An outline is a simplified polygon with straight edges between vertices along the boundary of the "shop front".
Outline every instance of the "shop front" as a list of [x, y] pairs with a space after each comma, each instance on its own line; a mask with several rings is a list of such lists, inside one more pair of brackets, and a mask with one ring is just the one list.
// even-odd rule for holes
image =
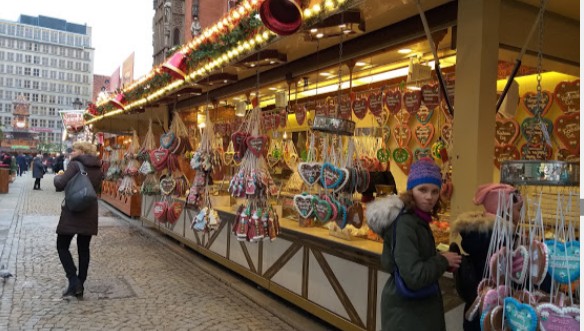
[[[540, 193], [542, 185], [513, 181], [500, 171], [509, 161], [546, 163], [552, 159], [578, 169], [579, 117], [579, 64], [569, 44], [552, 50], [538, 46], [524, 56], [513, 88], [498, 114], [495, 110], [496, 92], [504, 89], [518, 52], [528, 36], [498, 37], [514, 26], [506, 20], [508, 13], [537, 17], [538, 8], [507, 2], [489, 2], [478, 12], [453, 1], [430, 1], [423, 4], [430, 30], [426, 34], [415, 4], [387, 1], [314, 0], [303, 6], [304, 22], [287, 34], [254, 16], [262, 1], [246, 1], [173, 55], [165, 63], [112, 99], [87, 112], [94, 129], [118, 135], [105, 140], [101, 154], [108, 167], [101, 199], [131, 216], [140, 216], [140, 220], [307, 311], [344, 330], [380, 330], [379, 302], [383, 286], [390, 276], [380, 266], [382, 240], [368, 228], [364, 213], [369, 199], [404, 190], [411, 163], [423, 157], [431, 157], [441, 166], [444, 177], [441, 198], [446, 208], [431, 227], [439, 250], [447, 249], [450, 242], [449, 221], [462, 212], [475, 209], [470, 200], [478, 184], [507, 179], [529, 195]], [[461, 305], [450, 273], [440, 279], [448, 325], [455, 330], [462, 322]], [[480, 17], [485, 34], [469, 37], [469, 21]], [[580, 192], [573, 180], [553, 187], [550, 192]], [[538, 27], [537, 37], [553, 35], [557, 17], [545, 18], [549, 31]], [[577, 25], [559, 26], [568, 39], [579, 36]], [[550, 124], [547, 137], [539, 123]], [[565, 218], [577, 217], [573, 209]]]

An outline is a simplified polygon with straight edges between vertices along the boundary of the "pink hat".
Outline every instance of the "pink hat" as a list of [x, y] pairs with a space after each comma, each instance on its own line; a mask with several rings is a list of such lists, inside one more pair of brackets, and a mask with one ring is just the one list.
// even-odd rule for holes
[[[504, 195], [508, 198], [511, 193], [514, 193], [518, 190], [513, 186], [506, 184], [492, 183], [490, 184], [485, 184], [478, 187], [477, 191], [473, 200], [474, 204], [478, 205], [482, 204], [484, 207], [486, 212], [492, 214], [496, 214], [497, 212], [499, 197], [499, 191], [502, 191]], [[518, 192], [514, 195], [517, 199], [514, 204], [522, 202], [521, 197]]]

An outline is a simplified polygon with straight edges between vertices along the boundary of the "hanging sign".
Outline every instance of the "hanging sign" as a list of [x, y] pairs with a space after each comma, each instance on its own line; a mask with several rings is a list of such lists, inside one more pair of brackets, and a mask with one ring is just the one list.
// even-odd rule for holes
[[63, 122], [63, 126], [67, 131], [72, 132], [76, 132], [80, 131], [83, 127], [85, 123], [83, 117], [84, 110], [63, 110], [59, 112]]
[[435, 107], [434, 108], [430, 108], [425, 105], [421, 105], [417, 113], [415, 114], [416, 118], [419, 122], [423, 124], [427, 124], [431, 119], [433, 115]]

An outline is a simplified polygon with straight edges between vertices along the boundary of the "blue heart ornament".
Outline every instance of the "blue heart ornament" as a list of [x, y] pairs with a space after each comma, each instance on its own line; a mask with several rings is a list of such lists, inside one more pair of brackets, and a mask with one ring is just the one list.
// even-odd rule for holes
[[512, 297], [508, 297], [504, 299], [504, 310], [505, 324], [513, 331], [536, 331], [538, 324], [538, 319], [536, 310], [531, 306], [527, 304], [524, 304]]
[[343, 188], [347, 182], [349, 177], [349, 171], [345, 168], [338, 168], [333, 165], [329, 163], [323, 163], [322, 167], [320, 180], [322, 185], [325, 189], [333, 189], [335, 192]]
[[579, 241], [569, 241], [564, 243], [556, 240], [546, 240], [545, 245], [547, 246], [549, 254], [549, 262], [548, 273], [553, 277], [556, 282], [563, 284], [569, 284], [579, 279], [580, 273], [580, 245]]

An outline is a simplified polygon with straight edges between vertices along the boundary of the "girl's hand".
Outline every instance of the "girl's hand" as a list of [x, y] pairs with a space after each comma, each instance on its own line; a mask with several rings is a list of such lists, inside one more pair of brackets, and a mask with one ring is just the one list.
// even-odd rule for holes
[[462, 256], [454, 252], [444, 252], [440, 254], [446, 258], [448, 262], [449, 268], [455, 269], [460, 267], [461, 259], [462, 261]]

